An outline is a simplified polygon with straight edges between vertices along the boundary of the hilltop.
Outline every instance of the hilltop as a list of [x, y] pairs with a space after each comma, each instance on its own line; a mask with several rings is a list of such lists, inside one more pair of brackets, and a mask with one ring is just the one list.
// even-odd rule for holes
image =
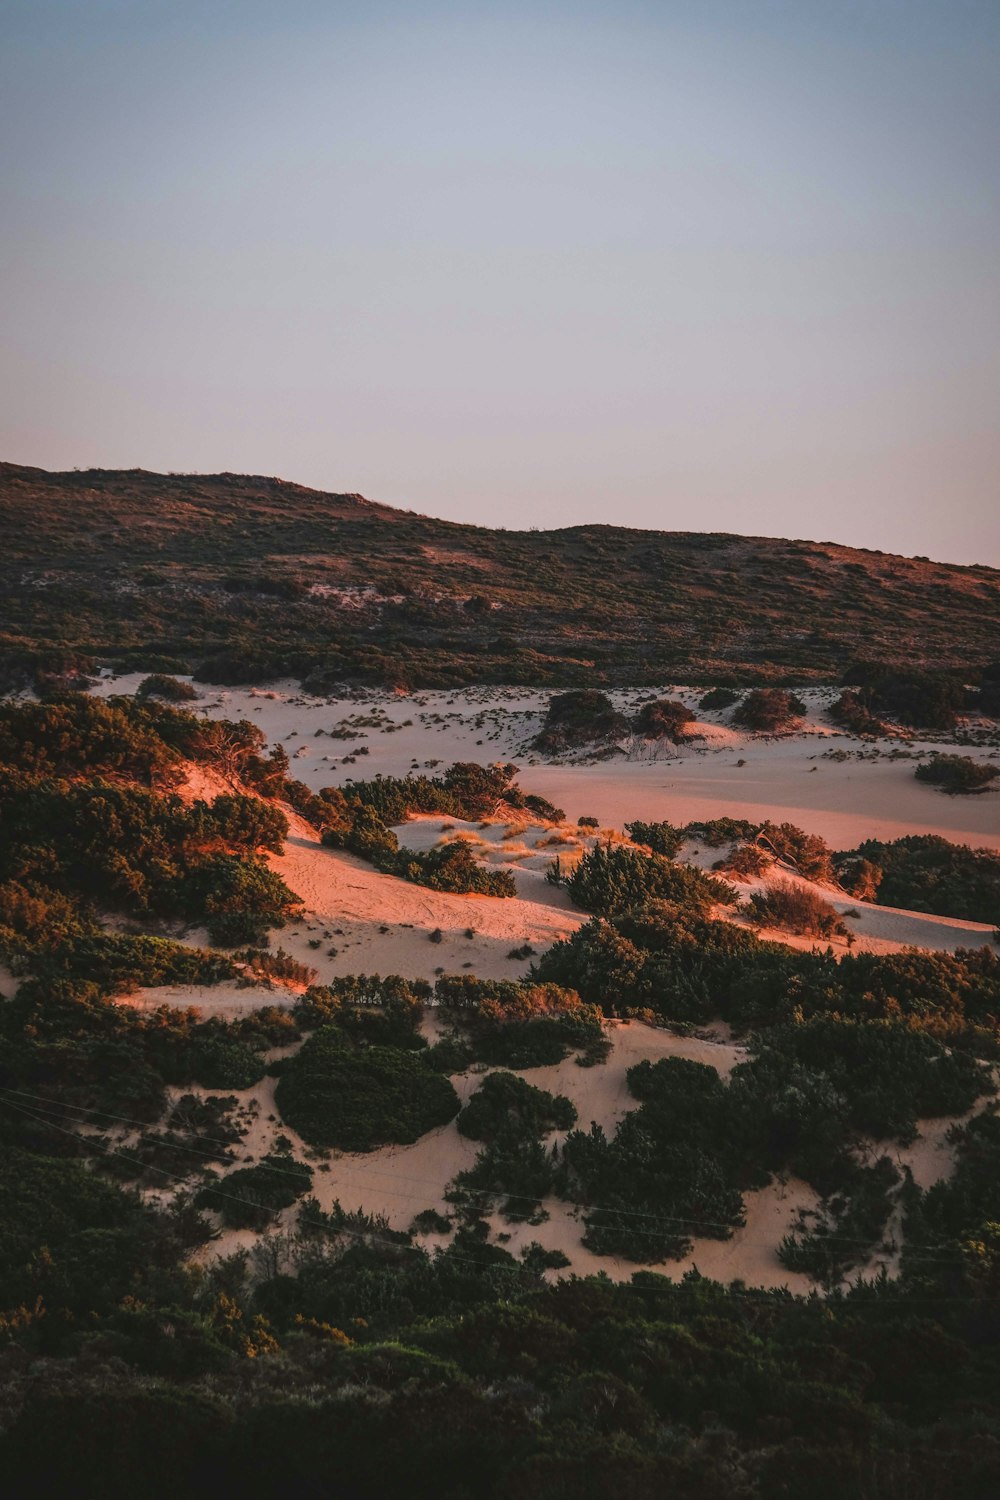
[[400, 511], [353, 494], [331, 494], [261, 476], [156, 474], [140, 470], [55, 472], [0, 463], [0, 521], [6, 541], [0, 564], [1, 648], [8, 678], [36, 662], [58, 668], [88, 659], [128, 666], [196, 671], [205, 680], [240, 684], [293, 674], [326, 688], [338, 682], [437, 687], [477, 682], [569, 685], [586, 682], [832, 680], [857, 658], [936, 669], [974, 670], [993, 657], [1000, 627], [1000, 571], [984, 566], [956, 566], [826, 543], [695, 532], [653, 532], [599, 524], [529, 532], [486, 529]]

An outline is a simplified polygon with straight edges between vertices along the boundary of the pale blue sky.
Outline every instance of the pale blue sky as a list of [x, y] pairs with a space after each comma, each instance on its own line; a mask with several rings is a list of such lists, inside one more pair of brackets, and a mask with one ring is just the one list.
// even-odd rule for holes
[[519, 4], [335, 3], [331, 0], [0, 0], [0, 458], [50, 467], [90, 466], [267, 473], [451, 518], [514, 526], [596, 521], [829, 539], [961, 561], [1000, 561], [1000, 3], [782, 0]]

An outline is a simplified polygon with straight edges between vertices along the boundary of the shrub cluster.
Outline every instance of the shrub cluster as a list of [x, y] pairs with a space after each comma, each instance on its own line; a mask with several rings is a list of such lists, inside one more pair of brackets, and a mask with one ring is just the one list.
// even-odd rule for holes
[[855, 690], [853, 697], [862, 709], [887, 714], [908, 726], [938, 730], [953, 729], [966, 702], [967, 694], [961, 679], [956, 675], [884, 666], [878, 663], [858, 662], [849, 667], [843, 678], [844, 686]]
[[258, 850], [281, 850], [288, 823], [279, 809], [239, 794], [186, 805], [177, 797], [108, 781], [57, 781], [0, 770], [0, 883], [11, 883], [37, 897], [53, 892], [78, 900], [88, 899], [133, 916], [172, 918], [207, 924], [213, 940], [222, 945], [265, 942], [268, 928], [283, 925], [298, 899], [258, 855]]
[[502, 1135], [545, 1134], [555, 1129], [568, 1130], [576, 1123], [576, 1109], [568, 1098], [562, 1095], [554, 1095], [530, 1084], [513, 1073], [500, 1071], [489, 1073], [458, 1117], [458, 1131], [472, 1140], [491, 1141]]
[[422, 853], [401, 849], [390, 824], [404, 822], [411, 814], [435, 812], [471, 820], [495, 813], [501, 808], [530, 811], [536, 816], [559, 820], [563, 812], [544, 799], [523, 792], [513, 781], [518, 768], [510, 764], [484, 767], [471, 763], [454, 763], [441, 778], [379, 776], [371, 780], [349, 783], [343, 790], [332, 788], [315, 795], [304, 790], [296, 806], [320, 827], [322, 840], [327, 846], [343, 848], [376, 865], [379, 870], [436, 889], [455, 893], [513, 897], [518, 893], [511, 871], [484, 869], [461, 839]]
[[936, 835], [913, 835], [889, 842], [867, 840], [854, 851], [836, 855], [838, 879], [857, 897], [891, 906], [987, 923], [1000, 923], [1000, 854], [992, 850], [953, 843]]
[[557, 753], [588, 744], [609, 742], [629, 733], [629, 720], [614, 705], [608, 696], [596, 689], [577, 689], [554, 695], [549, 699], [543, 724], [533, 742], [535, 748], [547, 753]]
[[271, 1153], [252, 1165], [238, 1168], [225, 1174], [215, 1182], [206, 1184], [198, 1191], [195, 1201], [199, 1207], [215, 1210], [227, 1227], [264, 1229], [271, 1223], [279, 1211], [293, 1204], [311, 1190], [313, 1174], [309, 1167], [287, 1154]]
[[140, 701], [151, 697], [174, 703], [188, 702], [197, 699], [197, 691], [191, 683], [183, 681], [173, 676], [162, 673], [155, 673], [148, 676], [141, 682], [136, 690], [136, 698]]
[[579, 1065], [590, 1066], [604, 1061], [610, 1047], [604, 1034], [601, 1009], [583, 1003], [576, 991], [550, 983], [481, 980], [468, 974], [441, 976], [435, 988], [436, 1001], [457, 1030], [457, 1036], [440, 1041], [429, 1053], [432, 1062], [447, 1072], [460, 1071], [476, 1060], [503, 1067], [528, 1068], [557, 1064], [575, 1051]]
[[859, 693], [851, 689], [844, 689], [828, 710], [829, 717], [837, 725], [855, 735], [878, 737], [887, 734], [887, 726], [867, 707]]
[[705, 710], [725, 710], [739, 701], [739, 693], [730, 687], [718, 686], [707, 691], [700, 700], [699, 707]]
[[[868, 1228], [853, 1239], [839, 1232], [836, 1248], [840, 1270], [861, 1260], [884, 1226], [885, 1217], [872, 1212], [871, 1176], [860, 1170], [854, 1153], [862, 1138], [913, 1140], [917, 1118], [965, 1111], [989, 1086], [987, 1070], [966, 1055], [950, 1053], [930, 1037], [894, 1024], [820, 1016], [775, 1027], [754, 1039], [751, 1060], [736, 1067], [726, 1085], [711, 1067], [678, 1058], [644, 1061], [628, 1071], [628, 1086], [642, 1107], [626, 1116], [609, 1142], [600, 1127], [570, 1134], [563, 1149], [559, 1190], [588, 1206], [586, 1243], [596, 1251], [642, 1261], [683, 1257], [694, 1235], [725, 1239], [744, 1222], [742, 1190], [765, 1184], [774, 1171], [793, 1171], [840, 1205], [847, 1222]], [[789, 1256], [808, 1253], [798, 1240], [785, 1248]]]
[[745, 928], [684, 912], [664, 903], [591, 921], [538, 958], [532, 977], [577, 990], [584, 1001], [602, 1007], [608, 1015], [650, 1010], [669, 1020], [703, 1022], [719, 1015], [743, 1031], [789, 1019], [794, 1013], [902, 1018], [908, 1026], [957, 1042], [1000, 1052], [1000, 962], [988, 947], [949, 953], [909, 950], [893, 955], [856, 954], [837, 959], [832, 954], [795, 952], [778, 942], [764, 941]]
[[666, 739], [676, 744], [688, 738], [690, 731], [689, 727], [694, 721], [694, 714], [680, 700], [653, 700], [643, 705], [634, 721], [634, 731], [645, 738]]

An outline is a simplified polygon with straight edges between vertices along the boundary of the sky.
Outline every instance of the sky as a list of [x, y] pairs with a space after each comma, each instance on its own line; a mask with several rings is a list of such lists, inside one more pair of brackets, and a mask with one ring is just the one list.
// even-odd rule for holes
[[812, 538], [961, 562], [1000, 563], [1000, 7], [996, 0], [628, 0], [435, 4], [419, 0], [0, 0], [0, 459], [33, 465], [269, 474], [454, 520], [543, 528], [592, 522]]

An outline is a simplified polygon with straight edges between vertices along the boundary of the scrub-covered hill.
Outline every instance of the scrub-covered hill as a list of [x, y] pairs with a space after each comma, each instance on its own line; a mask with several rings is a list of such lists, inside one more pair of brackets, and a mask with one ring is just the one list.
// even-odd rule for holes
[[518, 533], [446, 522], [343, 495], [326, 494], [276, 479], [234, 475], [159, 475], [139, 470], [58, 472], [0, 464], [0, 523], [6, 541], [0, 561], [0, 647], [8, 679], [39, 663], [59, 670], [90, 659], [148, 668], [197, 670], [206, 680], [235, 683], [294, 675], [326, 688], [340, 681], [424, 686], [492, 682], [549, 684], [790, 679], [830, 681], [856, 658], [975, 673], [995, 655], [1000, 626], [1000, 573], [984, 566], [961, 567], [828, 544], [688, 532], [647, 532], [606, 525]]

